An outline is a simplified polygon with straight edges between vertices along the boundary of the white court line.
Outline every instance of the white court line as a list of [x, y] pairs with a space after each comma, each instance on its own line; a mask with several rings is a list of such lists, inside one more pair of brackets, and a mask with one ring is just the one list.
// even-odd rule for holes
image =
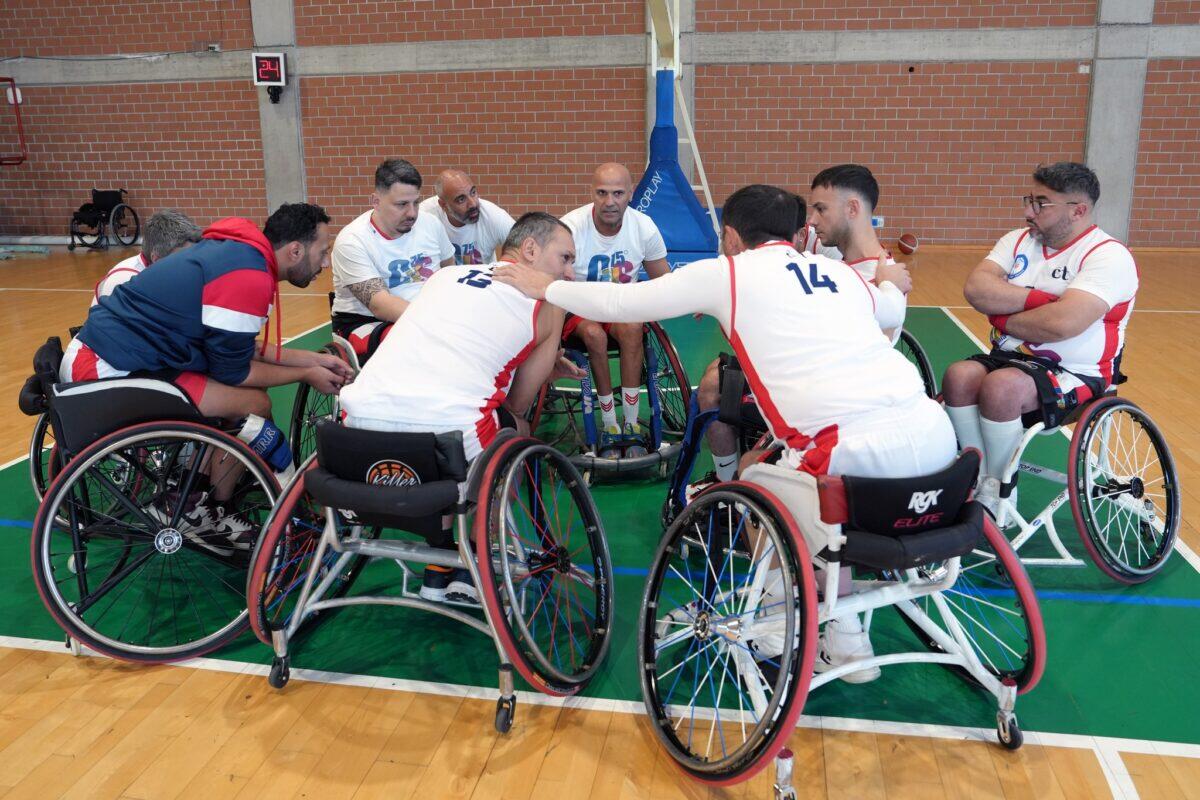
[[[1127, 767], [1120, 757], [1121, 752], [1200, 759], [1200, 744], [1029, 731], [1024, 731], [1027, 743], [1045, 746], [1090, 750], [1095, 754], [1115, 799], [1138, 800], [1138, 795]], [[979, 741], [995, 745], [995, 729], [968, 727], [802, 715], [797, 727], [892, 735], [914, 736], [959, 741]], [[292, 680], [493, 701], [498, 695], [497, 688], [426, 681], [399, 679], [319, 670], [293, 669], [290, 673]], [[559, 698], [526, 691], [516, 691], [519, 703], [526, 704], [643, 715], [646, 709], [641, 702], [582, 697]], [[271, 669], [268, 665], [243, 663], [211, 658], [197, 658], [171, 665], [177, 667], [266, 677]], [[0, 635], [0, 647], [67, 654], [64, 642]], [[105, 658], [84, 648], [84, 657]]]
[[[1182, 536], [1176, 536], [1175, 550], [1196, 572], [1200, 573], [1200, 556], [1186, 543]], [[984, 345], [951, 310], [954, 306], [941, 306], [942, 310], [973, 343], [983, 352], [989, 351]], [[1064, 428], [1058, 431], [1070, 441], [1071, 433]]]

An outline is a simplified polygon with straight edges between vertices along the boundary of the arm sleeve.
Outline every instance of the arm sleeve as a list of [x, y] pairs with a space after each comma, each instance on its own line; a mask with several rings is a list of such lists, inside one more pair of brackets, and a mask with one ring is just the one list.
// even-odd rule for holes
[[378, 278], [386, 281], [388, 277], [386, 273], [382, 273], [370, 260], [365, 251], [357, 242], [351, 239], [335, 242], [331, 257], [331, 264], [333, 273], [341, 285], [347, 286]]
[[1079, 271], [1065, 288], [1085, 291], [1098, 297], [1106, 303], [1110, 309], [1122, 303], [1132, 300], [1138, 288], [1139, 283], [1136, 266], [1132, 256], [1127, 249], [1114, 239], [1098, 247], [1084, 258]]
[[1024, 229], [1015, 229], [1001, 237], [988, 255], [986, 259], [999, 265], [1007, 274], [1014, 261], [1014, 250], [1020, 237], [1024, 233]]
[[203, 290], [201, 315], [204, 332], [203, 348], [208, 365], [207, 374], [218, 382], [231, 386], [238, 386], [247, 378], [255, 346], [255, 340], [268, 316], [274, 289], [273, 279], [265, 270], [243, 269], [226, 273], [206, 284]]
[[878, 288], [869, 282], [865, 284], [873, 296], [875, 311], [875, 317], [879, 324], [881, 329], [892, 329], [902, 326], [906, 315], [906, 297], [891, 281], [884, 281]]
[[547, 290], [546, 300], [581, 317], [600, 322], [642, 322], [666, 319], [692, 313], [702, 313], [714, 316], [726, 329], [729, 322], [730, 304], [728, 267], [723, 259], [709, 259], [687, 265], [652, 281], [627, 284], [599, 282], [554, 281]]

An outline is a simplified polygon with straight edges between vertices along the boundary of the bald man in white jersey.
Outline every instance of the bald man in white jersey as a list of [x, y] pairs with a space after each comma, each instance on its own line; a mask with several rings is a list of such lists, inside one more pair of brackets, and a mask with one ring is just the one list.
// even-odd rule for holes
[[471, 177], [461, 170], [448, 169], [439, 173], [434, 183], [434, 195], [420, 203], [420, 213], [437, 218], [442, 225], [454, 249], [455, 264], [474, 265], [492, 262], [514, 223], [513, 218], [499, 206], [479, 196], [477, 187]]
[[[548, 213], [532, 212], [519, 218], [502, 245], [502, 261], [485, 265], [456, 265], [440, 269], [430, 276], [355, 380], [340, 395], [346, 426], [379, 431], [434, 432], [462, 431], [467, 460], [475, 459], [494, 439], [501, 427], [516, 427], [543, 384], [554, 376], [564, 317], [559, 307], [527, 298], [517, 290], [492, 280], [493, 270], [504, 263], [519, 264], [553, 279], [569, 277], [576, 254], [569, 229]], [[479, 601], [468, 571], [429, 566], [425, 571], [421, 595], [428, 600]], [[453, 531], [448, 528], [430, 544], [455, 550]], [[579, 378], [579, 374], [568, 369], [562, 376]]]
[[[950, 465], [956, 453], [953, 429], [940, 406], [927, 397], [916, 369], [880, 333], [880, 328], [899, 325], [904, 309], [903, 290], [911, 287], [904, 266], [879, 264], [875, 286], [845, 264], [817, 255], [798, 253], [790, 243], [798, 224], [793, 194], [771, 186], [748, 186], [734, 193], [724, 205], [722, 244], [725, 257], [694, 262], [649, 283], [625, 286], [558, 281], [530, 269], [506, 265], [495, 270], [495, 279], [515, 284], [531, 297], [542, 298], [588, 319], [614, 321], [666, 318], [700, 312], [716, 318], [733, 347], [772, 435], [784, 445], [783, 463], [810, 474], [844, 474], [874, 477], [905, 477], [933, 473]], [[817, 670], [869, 657], [874, 651], [857, 615], [846, 615], [825, 627]], [[872, 680], [879, 670], [851, 672], [850, 680]]]

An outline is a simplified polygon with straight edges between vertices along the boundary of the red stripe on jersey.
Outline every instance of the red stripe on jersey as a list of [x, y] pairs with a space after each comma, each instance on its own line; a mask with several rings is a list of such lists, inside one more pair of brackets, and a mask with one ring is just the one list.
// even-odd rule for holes
[[1030, 232], [1031, 228], [1026, 228], [1021, 234], [1015, 244], [1013, 250], [1013, 256], [1015, 260], [1015, 258], [1021, 245], [1024, 239]]
[[98, 366], [99, 357], [95, 352], [85, 345], [81, 345], [71, 365], [71, 381], [77, 381], [98, 380]]
[[729, 266], [731, 303], [730, 326], [728, 338], [752, 391], [754, 398], [776, 437], [784, 441], [791, 447], [801, 448], [807, 445], [808, 438], [786, 423], [769, 395], [752, 362], [736, 329], [736, 307], [737, 303], [736, 276], [733, 257], [726, 256]]
[[532, 311], [532, 337], [525, 347], [510, 360], [497, 375], [494, 381], [495, 392], [488, 398], [479, 410], [481, 415], [476, 424], [476, 434], [483, 448], [489, 447], [498, 431], [498, 426], [494, 412], [503, 403], [507, 396], [507, 389], [512, 379], [512, 374], [528, 357], [536, 345], [538, 338], [538, 316], [544, 300], [537, 300]]
[[100, 281], [98, 281], [94, 289], [94, 295], [97, 300], [100, 298], [99, 289], [109, 278], [121, 272], [130, 272], [136, 274], [140, 274], [141, 270], [130, 268], [114, 268], [107, 273]]
[[269, 272], [252, 269], [239, 269], [218, 277], [204, 286], [202, 294], [202, 304], [260, 317], [268, 317], [271, 307], [271, 303], [276, 285]]
[[378, 226], [375, 222], [373, 214], [369, 219], [371, 225], [379, 235], [383, 237], [386, 241], [391, 241], [399, 237], [391, 237], [384, 233]]
[[813, 447], [804, 452], [802, 461], [796, 470], [816, 476], [826, 475], [828, 473], [833, 450], [838, 443], [838, 426], [834, 424], [819, 431], [812, 439]]
[[1044, 244], [1042, 245], [1043, 257], [1046, 259], [1057, 257], [1068, 250], [1084, 237], [1096, 229], [1097, 226], [1093, 224], [1086, 229], [1061, 248], [1054, 253], [1050, 253]]
[[150, 266], [150, 262], [147, 258], [144, 252], [139, 254], [139, 258], [143, 264], [143, 268]]
[[1107, 386], [1111, 386], [1113, 378], [1113, 360], [1116, 355], [1119, 341], [1120, 325], [1122, 321], [1128, 313], [1132, 300], [1114, 306], [1103, 319], [1105, 342], [1098, 368]]

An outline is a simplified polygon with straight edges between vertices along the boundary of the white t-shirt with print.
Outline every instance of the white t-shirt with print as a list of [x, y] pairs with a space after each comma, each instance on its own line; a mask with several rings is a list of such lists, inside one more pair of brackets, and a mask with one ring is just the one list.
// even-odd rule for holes
[[593, 204], [589, 203], [564, 215], [561, 220], [572, 232], [576, 249], [575, 276], [576, 281], [603, 281], [617, 283], [632, 283], [637, 281], [644, 262], [666, 258], [667, 250], [662, 235], [649, 216], [632, 208], [626, 209], [620, 230], [613, 236], [603, 236], [596, 229], [593, 216]]
[[382, 279], [392, 295], [411, 301], [419, 291], [423, 282], [438, 269], [442, 261], [453, 258], [454, 250], [442, 225], [434, 216], [419, 213], [412, 229], [399, 237], [388, 238], [375, 226], [369, 210], [345, 226], [338, 234], [331, 255], [331, 259], [335, 297], [332, 312], [372, 316], [370, 310], [356, 299], [347, 287], [372, 279]]
[[497, 205], [485, 199], [479, 198], [479, 220], [457, 227], [450, 222], [437, 197], [433, 196], [420, 203], [420, 214], [437, 218], [441, 223], [454, 249], [455, 263], [461, 265], [478, 265], [492, 262], [496, 256], [496, 250], [504, 241], [515, 222], [512, 216]]

